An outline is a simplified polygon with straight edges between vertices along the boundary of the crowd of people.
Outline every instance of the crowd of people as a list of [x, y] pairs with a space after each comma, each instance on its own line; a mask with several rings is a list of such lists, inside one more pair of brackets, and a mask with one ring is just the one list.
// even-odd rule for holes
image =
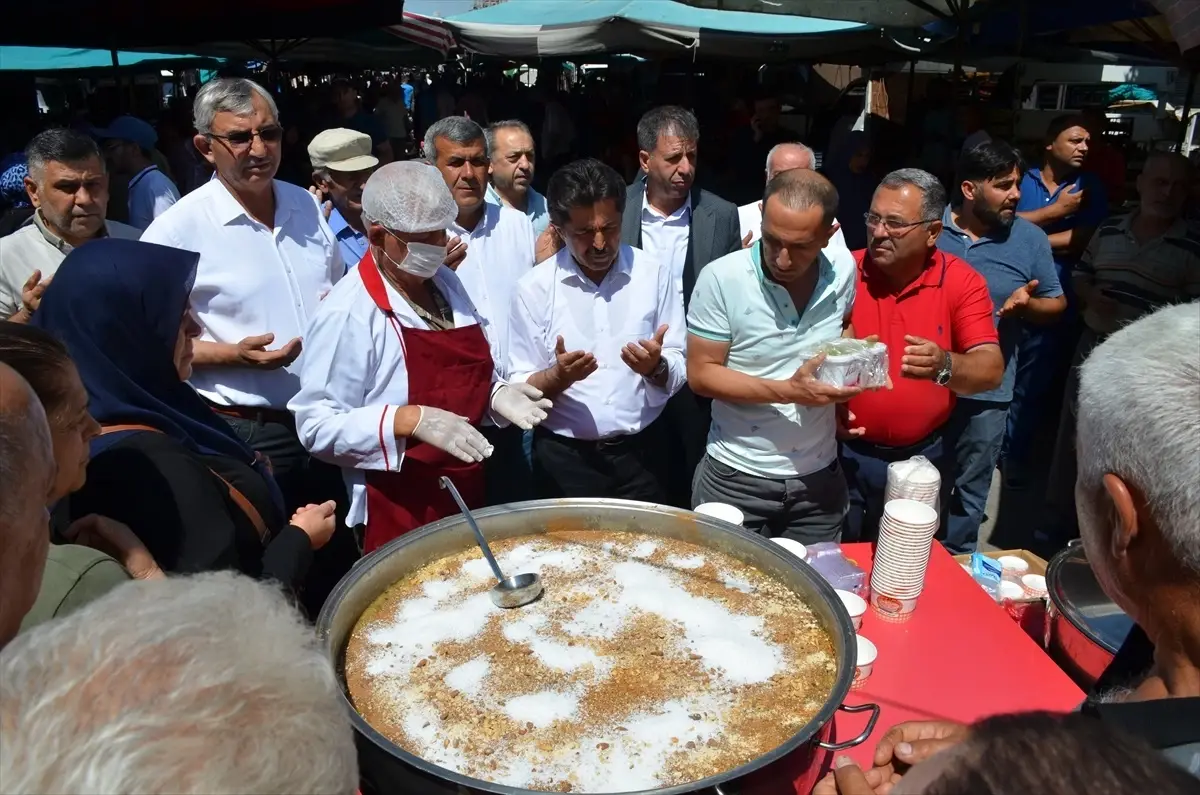
[[[89, 133], [56, 127], [37, 134], [14, 165], [28, 203], [0, 245], [0, 550], [2, 643], [23, 632], [0, 656], [0, 788], [33, 791], [215, 791], [244, 776], [265, 791], [353, 792], [353, 751], [332, 672], [283, 600], [243, 577], [278, 583], [310, 618], [358, 558], [458, 509], [438, 480], [449, 476], [472, 508], [552, 496], [626, 498], [690, 508], [712, 500], [737, 506], [750, 532], [807, 542], [871, 540], [879, 527], [889, 463], [924, 455], [942, 472], [942, 542], [954, 552], [974, 551], [997, 461], [1011, 485], [1022, 488], [1039, 419], [1057, 410], [1053, 380], [1067, 380], [1048, 501], [1058, 509], [1037, 540], [1058, 545], [1081, 533], [1105, 590], [1140, 623], [1108, 684], [1125, 690], [1083, 711], [1141, 736], [1145, 746], [1110, 738], [1092, 722], [1028, 716], [956, 731], [964, 745], [913, 789], [881, 747], [876, 769], [857, 774], [843, 763], [823, 786], [843, 791], [953, 791], [951, 780], [1014, 793], [976, 761], [996, 745], [1015, 755], [1032, 734], [1061, 735], [1061, 754], [1113, 741], [1112, 770], [1077, 771], [1107, 784], [1140, 775], [1165, 792], [1192, 786], [1147, 751], [1173, 748], [1184, 767], [1200, 773], [1200, 739], [1185, 730], [1200, 693], [1200, 573], [1195, 553], [1200, 506], [1200, 232], [1184, 217], [1197, 173], [1181, 155], [1152, 153], [1137, 181], [1137, 209], [1111, 218], [1103, 186], [1082, 170], [1092, 136], [1085, 120], [1068, 116], [1050, 125], [1040, 165], [1027, 170], [1014, 147], [985, 135], [959, 153], [953, 189], [917, 167], [869, 177], [870, 148], [856, 133], [837, 143], [849, 165], [818, 174], [813, 149], [785, 134], [764, 104], [755, 126], [757, 200], [737, 205], [698, 185], [699, 121], [682, 106], [652, 107], [636, 125], [637, 179], [594, 157], [566, 162], [538, 181], [542, 155], [526, 120], [479, 123], [468, 102], [427, 120], [402, 81], [374, 117], [363, 112], [353, 85], [335, 85], [339, 118], [309, 138], [306, 187], [278, 178], [287, 138], [273, 94], [246, 78], [217, 78], [204, 85], [193, 101], [194, 148], [213, 176], [181, 187], [164, 174], [150, 125], [128, 116]], [[166, 766], [109, 752], [86, 709], [103, 687], [120, 748], [171, 740], [211, 689], [226, 691], [206, 708], [208, 758]], [[820, 345], [844, 337], [882, 341], [890, 351], [887, 386], [838, 388], [819, 379]], [[228, 764], [249, 733], [270, 729], [298, 690], [323, 721], [274, 734], [278, 763], [253, 772]], [[152, 702], [117, 685], [125, 661], [162, 659], [147, 690], [179, 693], [154, 708], [162, 723], [118, 721]], [[107, 218], [109, 174], [128, 171], [128, 225]], [[269, 642], [294, 651], [283, 676], [267, 688], [259, 678], [277, 662]], [[402, 160], [414, 123], [423, 131], [420, 159]], [[251, 701], [222, 735], [225, 712], [243, 696]], [[309, 743], [305, 767], [281, 761]], [[219, 647], [239, 663], [221, 668]]]

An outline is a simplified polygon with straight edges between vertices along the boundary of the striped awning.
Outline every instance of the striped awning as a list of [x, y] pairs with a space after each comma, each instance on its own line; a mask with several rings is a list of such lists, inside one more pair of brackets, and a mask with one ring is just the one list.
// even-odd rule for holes
[[404, 11], [402, 24], [392, 25], [384, 28], [389, 32], [403, 39], [438, 51], [444, 56], [456, 47], [456, 41], [452, 32], [441, 20]]

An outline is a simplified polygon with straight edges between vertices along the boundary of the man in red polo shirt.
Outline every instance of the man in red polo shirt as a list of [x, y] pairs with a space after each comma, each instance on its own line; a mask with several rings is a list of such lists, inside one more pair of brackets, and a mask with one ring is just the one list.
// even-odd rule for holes
[[855, 253], [859, 271], [852, 320], [857, 337], [876, 335], [888, 346], [893, 390], [863, 393], [848, 402], [841, 455], [850, 493], [850, 507], [843, 541], [875, 538], [884, 503], [888, 463], [920, 455], [929, 458], [942, 472], [943, 493], [947, 495], [954, 481], [952, 444], [943, 445], [942, 434], [958, 394], [970, 395], [999, 387], [1004, 371], [992, 303], [985, 279], [964, 261], [935, 248], [948, 196], [935, 176], [919, 169], [902, 169], [887, 175], [876, 190], [867, 217], [868, 249]]

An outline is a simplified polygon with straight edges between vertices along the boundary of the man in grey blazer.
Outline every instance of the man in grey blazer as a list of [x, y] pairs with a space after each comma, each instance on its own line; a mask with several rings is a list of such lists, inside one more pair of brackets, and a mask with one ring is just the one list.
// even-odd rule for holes
[[[695, 185], [699, 128], [694, 114], [678, 106], [662, 106], [648, 111], [639, 122], [637, 130], [641, 176], [629, 187], [622, 222], [622, 243], [643, 249], [671, 270], [686, 311], [698, 272], [707, 264], [743, 247], [737, 206]], [[709, 424], [709, 402], [695, 396], [686, 386], [672, 398], [665, 411], [672, 440], [669, 492], [673, 502], [681, 507], [691, 507], [691, 477], [704, 454]]]

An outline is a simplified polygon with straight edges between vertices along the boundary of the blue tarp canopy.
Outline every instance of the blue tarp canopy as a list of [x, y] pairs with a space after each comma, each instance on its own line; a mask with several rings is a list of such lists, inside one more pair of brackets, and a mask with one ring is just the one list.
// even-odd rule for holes
[[[1, 46], [0, 51], [0, 71], [51, 72], [65, 70], [113, 69], [112, 51], [97, 49], [79, 49], [44, 47]], [[162, 68], [175, 65], [185, 68], [197, 68], [201, 66], [218, 64], [220, 59], [189, 55], [119, 51], [116, 56], [119, 68], [144, 67]]]
[[690, 51], [703, 56], [740, 57], [755, 60], [828, 58], [837, 54], [885, 46], [881, 28], [845, 21], [694, 8], [672, 0], [507, 0], [501, 3], [444, 19], [464, 48], [483, 54], [515, 58], [564, 57], [617, 52], [657, 55], [683, 55]]

